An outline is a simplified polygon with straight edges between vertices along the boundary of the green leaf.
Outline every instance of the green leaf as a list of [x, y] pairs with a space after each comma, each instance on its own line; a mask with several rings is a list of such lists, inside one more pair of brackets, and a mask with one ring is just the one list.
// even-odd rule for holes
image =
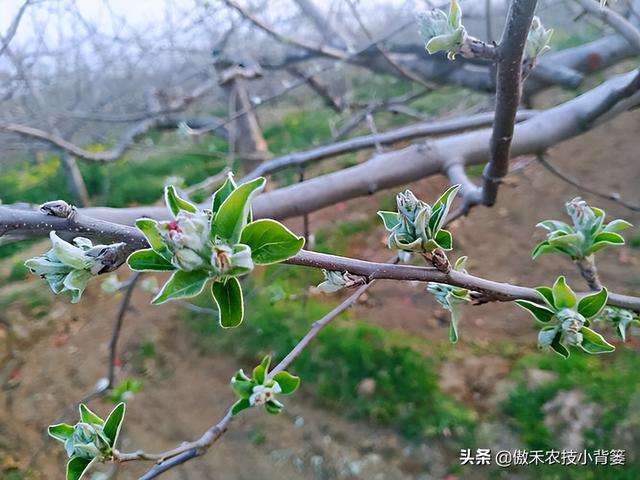
[[84, 250], [62, 239], [56, 235], [55, 231], [51, 231], [49, 235], [52, 245], [53, 254], [64, 264], [78, 270], [89, 269], [95, 264], [95, 260], [92, 258], [85, 255]]
[[558, 331], [550, 346], [557, 353], [561, 356], [566, 359], [569, 357], [569, 352], [567, 348], [561, 343], [562, 333], [561, 331]]
[[71, 303], [79, 303], [82, 294], [92, 276], [91, 272], [87, 270], [72, 270], [66, 277], [63, 282], [64, 287], [70, 291], [71, 295]]
[[554, 315], [554, 312], [545, 307], [539, 305], [533, 302], [525, 300], [515, 300], [516, 304], [530, 313], [539, 321], [543, 323], [546, 323], [550, 321]]
[[59, 424], [48, 426], [48, 434], [53, 438], [59, 441], [64, 442], [73, 435], [74, 431], [74, 427], [64, 423]]
[[188, 272], [177, 269], [171, 276], [151, 303], [154, 304], [161, 304], [169, 300], [194, 297], [201, 293], [209, 277], [208, 273], [203, 270], [199, 270]]
[[378, 211], [377, 213], [381, 218], [383, 222], [386, 230], [390, 231], [396, 226], [400, 223], [399, 216], [396, 212], [384, 211]]
[[616, 232], [632, 227], [633, 225], [629, 222], [622, 219], [617, 219], [612, 221], [607, 224], [604, 230], [606, 232]]
[[236, 327], [242, 323], [244, 313], [243, 296], [241, 286], [237, 278], [231, 277], [222, 282], [214, 282], [211, 286], [211, 291], [218, 308], [219, 320], [220, 325], [224, 328], [232, 328]]
[[212, 199], [212, 209], [213, 217], [217, 213], [219, 209], [222, 204], [228, 197], [237, 187], [236, 183], [233, 179], [233, 175], [229, 173], [226, 180], [220, 188], [213, 194]]
[[433, 54], [442, 51], [446, 51], [455, 46], [455, 36], [451, 34], [445, 34], [432, 37], [426, 44], [425, 48], [429, 54]]
[[104, 421], [93, 412], [84, 404], [81, 403], [79, 406], [80, 420], [84, 423], [96, 424], [103, 427]]
[[66, 480], [80, 480], [88, 471], [91, 466], [96, 460], [95, 458], [92, 460], [76, 456], [71, 458], [67, 463]]
[[443, 250], [448, 251], [452, 249], [453, 242], [452, 235], [449, 231], [445, 230], [439, 230], [436, 236], [435, 241]]
[[234, 378], [231, 383], [231, 387], [234, 392], [241, 398], [249, 398], [252, 393], [253, 389], [255, 385], [252, 381], [240, 380]]
[[251, 405], [248, 398], [243, 398], [239, 400], [233, 405], [233, 406], [231, 411], [233, 416], [237, 415], [239, 413], [243, 410], [247, 409], [251, 407]]
[[252, 376], [255, 382], [259, 384], [263, 384], [265, 380], [270, 364], [270, 356], [265, 356], [260, 364], [253, 369]]
[[291, 394], [296, 391], [299, 386], [300, 382], [300, 378], [289, 373], [285, 371], [281, 371], [274, 375], [273, 379], [278, 383], [281, 388], [281, 395], [287, 395]]
[[577, 311], [587, 319], [594, 317], [599, 313], [606, 304], [608, 297], [608, 293], [606, 288], [602, 288], [599, 292], [594, 294], [585, 296], [579, 301]]
[[121, 402], [113, 409], [105, 421], [103, 429], [105, 435], [110, 441], [110, 446], [114, 447], [117, 441], [125, 415], [126, 410], [126, 406], [124, 402]]
[[467, 256], [460, 256], [456, 261], [453, 268], [456, 271], [462, 272], [464, 271], [466, 266], [466, 262], [468, 258]]
[[553, 286], [553, 292], [554, 304], [557, 309], [570, 308], [576, 307], [577, 299], [575, 294], [567, 284], [564, 276], [559, 276]]
[[594, 253], [608, 246], [613, 245], [624, 245], [625, 241], [623, 237], [620, 234], [612, 232], [601, 232], [594, 237], [593, 243], [588, 253]]
[[433, 236], [436, 235], [439, 230], [442, 226], [449, 211], [451, 205], [461, 185], [453, 185], [440, 196], [433, 205], [431, 215], [428, 222], [429, 228]]
[[141, 218], [136, 220], [136, 227], [143, 233], [152, 249], [166, 258], [169, 259], [169, 254], [166, 245], [163, 243], [161, 235], [159, 231], [157, 221], [149, 218]]
[[551, 220], [547, 220], [538, 223], [535, 227], [540, 227], [545, 229], [550, 232], [557, 231], [561, 231], [569, 234], [574, 232], [573, 228], [565, 223], [560, 221]]
[[459, 338], [458, 331], [458, 323], [460, 315], [460, 303], [453, 301], [449, 301], [449, 308], [451, 315], [449, 333], [449, 339], [451, 343], [457, 343]]
[[297, 254], [304, 245], [304, 238], [298, 237], [283, 225], [275, 220], [266, 219], [264, 220], [258, 220], [246, 226], [243, 230], [241, 236], [240, 243], [248, 245], [251, 249], [251, 257], [256, 264], [266, 265], [283, 261]]
[[177, 268], [155, 250], [151, 249], [143, 249], [134, 252], [128, 257], [127, 262], [130, 269], [134, 271], [173, 271]]
[[553, 292], [551, 288], [545, 286], [541, 286], [541, 287], [534, 288], [543, 299], [547, 305], [553, 309], [555, 308], [553, 296]]
[[532, 252], [532, 259], [535, 259], [544, 254], [556, 251], [560, 251], [555, 247], [550, 245], [548, 241], [543, 241], [536, 246]]
[[174, 216], [177, 216], [180, 211], [184, 210], [191, 213], [195, 213], [197, 211], [196, 206], [185, 200], [179, 197], [174, 186], [170, 185], [165, 188], [165, 201], [167, 206]]
[[276, 415], [280, 413], [283, 410], [284, 406], [278, 401], [274, 399], [267, 401], [264, 406], [265, 406], [266, 411], [271, 414]]
[[577, 249], [581, 246], [583, 238], [580, 233], [573, 233], [567, 234], [553, 236], [548, 239], [548, 243], [552, 246], [559, 246], [573, 248]]
[[581, 346], [584, 351], [591, 354], [597, 354], [611, 352], [615, 350], [615, 347], [607, 342], [600, 334], [587, 327], [582, 327], [580, 330], [583, 336], [583, 340]]
[[233, 244], [238, 242], [242, 231], [246, 223], [252, 196], [264, 188], [266, 181], [262, 176], [256, 179], [241, 185], [231, 193], [222, 203], [215, 215], [211, 224], [211, 235], [213, 239], [216, 236], [228, 241]]

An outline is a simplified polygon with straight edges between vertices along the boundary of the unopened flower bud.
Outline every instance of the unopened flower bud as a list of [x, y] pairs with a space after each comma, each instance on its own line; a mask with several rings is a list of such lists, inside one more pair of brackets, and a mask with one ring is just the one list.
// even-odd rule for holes
[[109, 442], [101, 426], [95, 424], [83, 423], [77, 423], [74, 428], [74, 433], [69, 437], [65, 443], [65, 448], [66, 452], [69, 457], [76, 456], [88, 459], [92, 459], [96, 457], [103, 458], [108, 457], [111, 451]]
[[597, 218], [593, 210], [589, 207], [585, 201], [578, 197], [577, 197], [566, 204], [566, 209], [574, 224], [577, 230], [588, 230], [597, 222]]
[[250, 405], [255, 406], [263, 405], [269, 401], [275, 400], [275, 395], [280, 393], [281, 389], [280, 385], [275, 381], [272, 386], [268, 387], [264, 385], [257, 385], [253, 388], [251, 396], [249, 397], [249, 401]]

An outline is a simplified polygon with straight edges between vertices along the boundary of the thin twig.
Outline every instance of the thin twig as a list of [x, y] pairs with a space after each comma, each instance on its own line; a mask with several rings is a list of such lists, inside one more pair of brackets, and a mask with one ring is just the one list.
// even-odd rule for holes
[[[206, 431], [197, 441], [187, 442], [171, 450], [157, 454], [149, 454], [142, 451], [127, 453], [116, 452], [116, 462], [125, 462], [142, 460], [159, 462], [143, 475], [139, 480], [150, 480], [169, 470], [194, 458], [203, 455], [227, 430], [233, 418], [230, 407], [221, 420]], [[304, 350], [319, 333], [325, 327], [334, 319], [357, 302], [360, 296], [365, 293], [376, 281], [372, 280], [361, 286], [351, 295], [332, 310], [320, 319], [313, 323], [309, 331], [277, 365], [266, 376], [271, 379], [275, 374], [288, 368], [291, 364]]]
[[124, 289], [124, 293], [119, 306], [113, 331], [109, 344], [109, 363], [107, 380], [108, 379], [107, 389], [113, 388], [114, 384], [118, 341], [123, 322], [127, 312], [131, 297], [136, 285], [142, 274], [139, 272], [134, 272], [130, 277]]
[[536, 157], [540, 164], [553, 174], [562, 180], [584, 192], [609, 200], [630, 210], [636, 212], [640, 211], [640, 204], [633, 204], [623, 200], [618, 192], [609, 192], [609, 193], [594, 189], [594, 187], [586, 186], [576, 179], [559, 170], [557, 167], [550, 163], [544, 154], [538, 154]]

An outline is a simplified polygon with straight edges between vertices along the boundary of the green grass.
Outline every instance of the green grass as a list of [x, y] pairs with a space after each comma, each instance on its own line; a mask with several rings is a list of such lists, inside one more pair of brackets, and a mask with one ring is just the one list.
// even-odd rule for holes
[[[524, 357], [515, 368], [514, 375], [518, 385], [502, 407], [504, 413], [526, 447], [547, 450], [561, 447], [554, 436], [544, 424], [543, 406], [550, 401], [562, 390], [580, 389], [590, 402], [596, 403], [601, 408], [596, 424], [585, 436], [585, 446], [586, 450], [603, 449], [627, 449], [627, 456], [637, 446], [616, 444], [615, 429], [626, 422], [630, 413], [630, 402], [640, 395], [640, 386], [637, 381], [640, 368], [640, 358], [637, 351], [622, 347], [610, 356], [590, 356], [573, 352], [570, 358], [566, 361], [552, 354], [535, 354]], [[624, 468], [603, 467], [563, 468], [552, 466], [539, 467], [540, 473], [546, 478], [580, 479], [584, 478], [623, 479], [640, 478], [640, 462], [632, 463], [628, 460]], [[527, 388], [523, 373], [531, 367], [557, 373], [556, 379], [535, 388]]]
[[[447, 432], [466, 439], [472, 434], [475, 414], [440, 391], [438, 384], [438, 363], [408, 346], [416, 339], [400, 333], [390, 336], [386, 330], [349, 317], [344, 314], [323, 331], [295, 362], [289, 370], [302, 377], [305, 391], [310, 392], [320, 405], [339, 412], [349, 418], [360, 419], [395, 428], [409, 438], [428, 438]], [[244, 324], [237, 329], [223, 332], [211, 316], [188, 314], [187, 322], [195, 331], [202, 353], [219, 353], [220, 349], [231, 352], [249, 367], [265, 354], [271, 353], [280, 360], [307, 331], [313, 321], [322, 317], [332, 306], [313, 298], [302, 299], [301, 285], [317, 283], [320, 279], [317, 273], [293, 268], [269, 267], [262, 278], [247, 285], [247, 310]], [[376, 387], [374, 393], [369, 395], [358, 393], [358, 387], [364, 379], [374, 380]], [[284, 292], [284, 297], [274, 302], [274, 288]]]

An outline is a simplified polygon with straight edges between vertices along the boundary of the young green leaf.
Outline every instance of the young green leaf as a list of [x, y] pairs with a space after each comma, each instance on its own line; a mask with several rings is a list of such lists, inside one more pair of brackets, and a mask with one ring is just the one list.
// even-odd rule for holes
[[222, 204], [228, 197], [237, 187], [235, 182], [231, 173], [229, 173], [226, 180], [220, 188], [213, 194], [212, 199], [212, 211], [213, 217], [217, 213], [219, 209]]
[[461, 185], [453, 185], [444, 192], [436, 201], [432, 206], [432, 212], [429, 221], [429, 227], [434, 235], [441, 227], [449, 211], [451, 205]]
[[274, 375], [273, 379], [278, 383], [281, 388], [281, 395], [287, 395], [291, 394], [296, 391], [299, 386], [300, 382], [300, 378], [289, 373], [285, 371], [281, 371]]
[[157, 221], [147, 218], [141, 218], [136, 220], [136, 227], [143, 233], [152, 249], [163, 256], [168, 259], [170, 258], [167, 247], [163, 242], [158, 227]]
[[241, 235], [240, 243], [248, 245], [251, 249], [251, 257], [256, 264], [266, 265], [283, 261], [297, 254], [304, 245], [304, 238], [297, 236], [284, 226], [275, 220], [266, 219], [256, 221], [251, 223], [244, 228]]
[[74, 431], [74, 427], [67, 424], [62, 423], [60, 424], [52, 425], [48, 427], [48, 434], [53, 438], [64, 443], [67, 439], [73, 435]]
[[607, 288], [602, 288], [599, 292], [594, 294], [585, 296], [579, 301], [577, 311], [587, 319], [594, 317], [600, 312], [607, 302], [608, 296]]
[[254, 386], [254, 382], [243, 380], [239, 380], [234, 378], [231, 383], [231, 387], [238, 397], [243, 398], [248, 398], [251, 394]]
[[594, 253], [608, 246], [624, 245], [625, 241], [623, 237], [620, 234], [612, 232], [603, 232], [598, 234], [594, 238], [594, 240], [589, 253]]
[[121, 402], [113, 409], [105, 421], [103, 429], [104, 433], [110, 442], [110, 446], [114, 447], [117, 441], [119, 435], [126, 411], [126, 406], [124, 402]]
[[439, 230], [436, 236], [435, 241], [443, 250], [448, 251], [452, 249], [453, 242], [452, 235], [449, 231], [445, 230]]
[[449, 333], [449, 339], [451, 343], [457, 343], [459, 338], [458, 331], [458, 324], [460, 316], [460, 303], [453, 300], [449, 302], [450, 308], [449, 308], [451, 315]]
[[152, 301], [151, 304], [161, 304], [169, 300], [175, 299], [188, 298], [196, 296], [202, 292], [209, 277], [207, 272], [202, 270], [197, 270], [189, 272], [178, 270], [173, 273], [171, 277]]
[[378, 211], [377, 213], [381, 218], [384, 224], [385, 228], [389, 231], [393, 230], [394, 227], [398, 225], [399, 221], [399, 217], [398, 213], [394, 212], [386, 211]]
[[253, 370], [252, 375], [253, 381], [257, 383], [258, 384], [262, 384], [264, 381], [266, 377], [266, 372], [265, 367], [261, 364], [256, 366]]
[[572, 308], [576, 305], [577, 299], [575, 293], [569, 288], [567, 284], [564, 276], [559, 276], [553, 286], [553, 292], [554, 304], [557, 309], [568, 308]]
[[543, 323], [546, 323], [550, 321], [554, 315], [554, 312], [545, 307], [539, 305], [533, 302], [525, 300], [515, 300], [515, 303], [522, 308], [526, 310], [533, 315], [535, 319]]
[[93, 412], [84, 404], [80, 403], [79, 408], [80, 418], [82, 422], [86, 423], [95, 424], [102, 426], [105, 422]]
[[238, 326], [242, 323], [244, 310], [242, 290], [238, 279], [234, 277], [230, 277], [225, 281], [212, 283], [211, 287], [211, 291], [218, 308], [220, 325], [224, 328], [233, 328]]
[[271, 399], [264, 404], [265, 408], [265, 409], [269, 414], [276, 415], [280, 413], [283, 409], [284, 407], [281, 403], [274, 399]]
[[555, 247], [575, 248], [575, 249], [579, 248], [583, 240], [582, 236], [578, 233], [571, 233], [569, 234], [555, 235], [548, 238], [548, 244]]
[[176, 267], [154, 249], [143, 249], [134, 252], [128, 257], [127, 262], [130, 269], [134, 271], [171, 271], [176, 270]]
[[608, 223], [604, 230], [606, 231], [604, 232], [616, 232], [632, 227], [632, 224], [627, 221], [621, 219], [617, 219]]
[[535, 289], [549, 307], [554, 308], [555, 308], [553, 296], [553, 292], [551, 288], [545, 286], [541, 286], [536, 288]]
[[581, 346], [584, 351], [591, 354], [597, 354], [611, 352], [615, 350], [615, 347], [607, 342], [600, 334], [587, 327], [582, 327], [580, 330], [583, 336], [583, 340]]
[[234, 416], [241, 412], [243, 410], [247, 409], [251, 407], [251, 405], [248, 398], [242, 398], [235, 403], [232, 408], [232, 415]]
[[174, 216], [178, 215], [181, 210], [184, 210], [191, 213], [195, 213], [197, 210], [195, 206], [189, 202], [179, 197], [174, 186], [170, 185], [165, 188], [165, 201], [167, 206]]
[[558, 251], [559, 250], [555, 247], [550, 245], [548, 241], [543, 241], [536, 246], [532, 252], [532, 259], [535, 259], [544, 254], [556, 251]]
[[561, 343], [562, 333], [561, 331], [558, 331], [551, 344], [551, 348], [557, 353], [565, 359], [569, 357], [569, 352], [567, 348]]
[[87, 473], [90, 468], [97, 460], [96, 457], [92, 460], [76, 456], [70, 459], [67, 464], [66, 480], [79, 480]]
[[211, 234], [212, 238], [217, 236], [232, 243], [237, 243], [243, 229], [246, 224], [252, 196], [264, 188], [266, 181], [262, 176], [256, 179], [241, 185], [230, 193], [228, 197], [222, 202], [211, 223]]
[[558, 230], [568, 234], [575, 232], [572, 228], [564, 222], [552, 220], [547, 220], [538, 223], [535, 227], [540, 227], [545, 229], [551, 232]]

